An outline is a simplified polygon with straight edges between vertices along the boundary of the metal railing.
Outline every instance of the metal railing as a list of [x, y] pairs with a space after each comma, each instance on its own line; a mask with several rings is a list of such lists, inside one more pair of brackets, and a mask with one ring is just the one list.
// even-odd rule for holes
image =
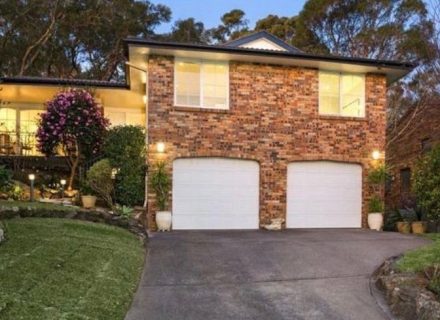
[[0, 130], [0, 155], [7, 155], [28, 156], [41, 155], [37, 150], [36, 145], [37, 142], [35, 133], [33, 132], [18, 131]]

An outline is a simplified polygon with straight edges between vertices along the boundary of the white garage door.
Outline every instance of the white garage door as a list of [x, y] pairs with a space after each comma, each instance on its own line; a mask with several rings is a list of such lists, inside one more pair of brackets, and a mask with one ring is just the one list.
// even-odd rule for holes
[[259, 166], [257, 162], [244, 160], [213, 158], [194, 158], [190, 159], [178, 159], [173, 162], [173, 229], [257, 229], [259, 224]]
[[314, 161], [312, 162], [298, 162], [289, 164], [288, 169], [287, 194], [287, 211], [286, 226], [290, 228], [361, 228], [362, 187], [362, 166], [354, 164], [340, 163], [321, 161]]

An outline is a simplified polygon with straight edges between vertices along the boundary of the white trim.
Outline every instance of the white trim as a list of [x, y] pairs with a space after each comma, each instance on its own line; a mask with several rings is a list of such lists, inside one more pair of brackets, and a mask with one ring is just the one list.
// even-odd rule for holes
[[[362, 119], [366, 117], [366, 92], [365, 88], [366, 84], [365, 75], [364, 73], [358, 73], [338, 72], [327, 70], [319, 70], [318, 79], [319, 84], [318, 89], [318, 111], [319, 115], [331, 116], [346, 117], [350, 118], [351, 117]], [[342, 112], [342, 79], [341, 81], [343, 75], [350, 75], [361, 76], [363, 79], [363, 84], [361, 98], [362, 96], [363, 115], [358, 116], [348, 115], [344, 115]], [[338, 105], [339, 111], [337, 114], [333, 113], [323, 113], [321, 110], [321, 86], [322, 84], [320, 80], [320, 74], [322, 73], [333, 74], [338, 75], [339, 85], [339, 101]]]
[[[229, 66], [229, 62], [227, 61], [206, 60], [192, 59], [180, 58], [176, 57], [174, 58], [173, 91], [173, 106], [178, 107], [199, 108], [208, 109], [229, 110], [230, 100], [230, 91]], [[177, 103], [177, 95], [176, 78], [177, 70], [176, 70], [178, 62], [194, 63], [200, 65], [200, 86], [199, 105], [191, 105], [181, 104]], [[206, 106], [202, 105], [204, 97], [203, 86], [204, 69], [204, 65], [209, 64], [215, 64], [222, 65], [226, 67], [226, 105], [223, 107]]]

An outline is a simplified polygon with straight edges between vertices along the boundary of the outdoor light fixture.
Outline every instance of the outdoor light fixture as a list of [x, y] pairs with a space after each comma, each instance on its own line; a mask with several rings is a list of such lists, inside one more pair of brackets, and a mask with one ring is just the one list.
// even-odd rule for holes
[[34, 186], [35, 174], [29, 174], [28, 176], [30, 183], [30, 200], [31, 202], [34, 201]]
[[114, 180], [116, 179], [116, 175], [119, 173], [120, 169], [118, 168], [112, 168], [111, 175], [111, 179]]
[[62, 190], [62, 195], [61, 193], [62, 199], [64, 199], [64, 193], [66, 182], [66, 180], [65, 179], [61, 179], [60, 182]]
[[156, 149], [158, 153], [164, 153], [165, 151], [165, 143], [161, 142], [158, 142], [156, 146]]
[[380, 151], [376, 150], [375, 149], [372, 153], [372, 157], [375, 161], [376, 160], [380, 159], [381, 155]]

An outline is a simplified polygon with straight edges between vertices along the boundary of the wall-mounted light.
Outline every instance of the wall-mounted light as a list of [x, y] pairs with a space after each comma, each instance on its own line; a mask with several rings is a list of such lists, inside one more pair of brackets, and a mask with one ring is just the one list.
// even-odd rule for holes
[[372, 158], [375, 160], [379, 160], [381, 156], [381, 155], [380, 151], [376, 150], [375, 149], [372, 153]]
[[161, 142], [158, 142], [156, 146], [156, 149], [158, 153], [164, 153], [165, 151], [165, 143]]
[[30, 200], [31, 202], [34, 201], [34, 186], [35, 174], [30, 174], [29, 173], [28, 178], [30, 182]]

